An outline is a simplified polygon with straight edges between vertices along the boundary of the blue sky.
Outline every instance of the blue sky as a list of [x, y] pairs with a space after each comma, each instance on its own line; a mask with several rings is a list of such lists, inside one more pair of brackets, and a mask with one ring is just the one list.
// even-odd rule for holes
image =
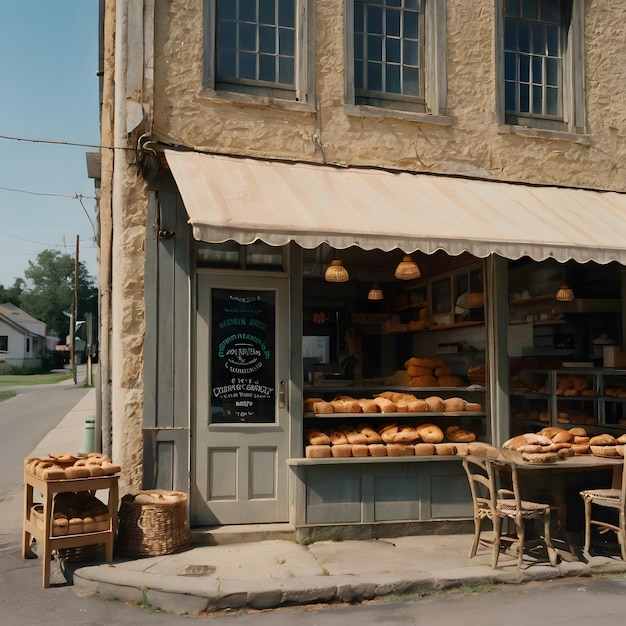
[[[99, 144], [98, 79], [98, 0], [2, 0], [0, 19], [0, 136], [94, 145]], [[10, 287], [16, 278], [22, 278], [30, 260], [35, 261], [38, 253], [47, 248], [74, 255], [79, 236], [79, 257], [95, 279], [98, 271], [92, 224], [95, 220], [94, 183], [87, 177], [86, 152], [97, 152], [96, 148], [0, 139], [0, 284]], [[75, 196], [82, 196], [83, 207]]]

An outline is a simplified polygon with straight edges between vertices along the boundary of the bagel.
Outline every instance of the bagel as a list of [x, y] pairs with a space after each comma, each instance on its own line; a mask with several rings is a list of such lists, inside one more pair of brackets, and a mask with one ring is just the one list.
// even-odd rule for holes
[[472, 442], [476, 440], [476, 434], [470, 431], [461, 428], [457, 425], [453, 425], [448, 427], [445, 431], [445, 435], [447, 439], [451, 442], [456, 443], [468, 443]]
[[335, 429], [328, 429], [323, 433], [328, 436], [332, 445], [344, 445], [349, 443], [347, 438], [345, 434]]
[[444, 438], [444, 434], [442, 430], [438, 426], [434, 424], [426, 423], [417, 426], [417, 432], [420, 438], [424, 442], [429, 443], [433, 443], [433, 444], [442, 442]]
[[382, 443], [382, 438], [378, 432], [377, 432], [367, 424], [361, 424], [357, 426], [357, 430], [367, 438], [367, 444]]

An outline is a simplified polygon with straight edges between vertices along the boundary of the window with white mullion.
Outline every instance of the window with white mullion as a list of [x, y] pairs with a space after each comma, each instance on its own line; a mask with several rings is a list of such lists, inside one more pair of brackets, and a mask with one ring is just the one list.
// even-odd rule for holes
[[243, 84], [265, 83], [272, 84], [285, 88], [293, 88], [295, 83], [296, 25], [296, 9], [294, 0], [218, 0], [217, 7], [218, 40], [217, 51], [217, 82], [239, 82]]
[[507, 115], [536, 117], [557, 120], [564, 120], [564, 90], [563, 69], [565, 44], [569, 23], [569, 17], [564, 3], [558, 0], [506, 0], [505, 5], [504, 28], [504, 76], [505, 110]]
[[365, 1], [355, 0], [353, 25], [354, 75], [355, 89], [357, 100], [370, 97], [381, 98], [391, 98], [406, 97], [423, 99], [422, 37], [423, 27], [423, 13], [419, 0], [379, 0]]

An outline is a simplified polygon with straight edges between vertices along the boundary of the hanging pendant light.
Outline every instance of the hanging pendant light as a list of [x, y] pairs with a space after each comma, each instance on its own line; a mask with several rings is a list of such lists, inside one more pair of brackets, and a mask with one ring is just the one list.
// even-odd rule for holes
[[327, 282], [347, 282], [349, 279], [349, 275], [346, 269], [343, 265], [343, 261], [339, 259], [334, 259], [326, 269], [324, 277]]
[[367, 296], [368, 300], [380, 300], [384, 299], [384, 295], [382, 290], [378, 284], [374, 283], [369, 291]]
[[410, 280], [419, 278], [421, 275], [419, 268], [410, 255], [405, 255], [395, 270], [395, 278], [401, 280]]
[[567, 284], [562, 284], [556, 294], [556, 300], [563, 302], [572, 302], [575, 298], [573, 290], [569, 288]]

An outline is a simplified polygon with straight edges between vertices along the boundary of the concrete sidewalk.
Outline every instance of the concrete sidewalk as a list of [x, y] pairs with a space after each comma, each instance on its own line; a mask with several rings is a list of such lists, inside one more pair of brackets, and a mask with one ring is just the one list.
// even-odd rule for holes
[[[296, 537], [290, 525], [258, 525], [207, 530], [192, 529], [197, 541], [191, 549], [178, 554], [134, 560], [116, 557], [113, 563], [65, 562], [63, 569], [77, 595], [147, 603], [169, 613], [195, 615], [229, 609], [264, 609], [290, 605], [361, 601], [391, 594], [421, 594], [460, 586], [490, 583], [519, 583], [565, 577], [625, 574], [626, 564], [614, 548], [604, 555], [585, 558], [576, 546], [556, 541], [561, 558], [557, 567], [550, 567], [543, 554], [527, 558], [521, 571], [516, 570], [516, 555], [502, 553], [496, 570], [491, 569], [491, 550], [482, 548], [474, 559], [467, 558], [472, 539], [469, 535], [428, 535], [357, 541], [322, 541], [304, 546], [284, 537]], [[47, 436], [33, 453], [46, 455], [52, 450], [65, 452], [79, 449], [84, 436], [84, 420], [94, 415], [96, 391], [92, 389]], [[207, 545], [206, 532], [211, 532], [214, 545]]]

